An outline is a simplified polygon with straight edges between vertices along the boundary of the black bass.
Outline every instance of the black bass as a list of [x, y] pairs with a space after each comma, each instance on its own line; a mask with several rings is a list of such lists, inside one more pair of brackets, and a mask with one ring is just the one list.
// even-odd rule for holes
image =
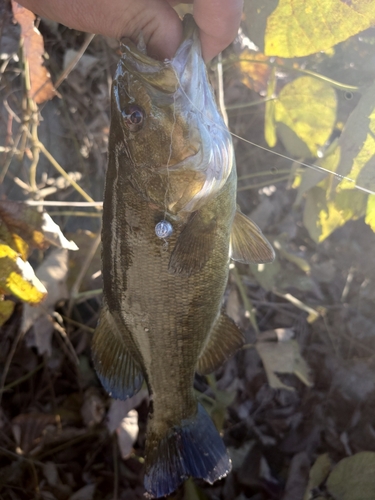
[[172, 61], [156, 62], [130, 42], [125, 41], [112, 88], [112, 112], [103, 216], [102, 245], [104, 301], [92, 348], [95, 367], [103, 386], [115, 398], [125, 399], [135, 394], [146, 381], [151, 398], [147, 436], [145, 468], [145, 487], [149, 496], [158, 498], [170, 494], [189, 476], [201, 478], [210, 483], [225, 476], [232, 468], [225, 447], [211, 419], [196, 399], [193, 388], [194, 372], [209, 373], [218, 367], [243, 344], [243, 336], [232, 320], [221, 311], [223, 294], [227, 283], [229, 258], [242, 262], [268, 262], [274, 259], [273, 249], [256, 226], [236, 209], [236, 172], [231, 137], [217, 109], [201, 55], [198, 31], [191, 16], [184, 19], [184, 39]]

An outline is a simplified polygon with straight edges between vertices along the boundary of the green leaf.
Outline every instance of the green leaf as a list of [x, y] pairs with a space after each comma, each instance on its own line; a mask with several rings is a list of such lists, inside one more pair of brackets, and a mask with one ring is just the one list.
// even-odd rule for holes
[[[264, 36], [264, 51], [266, 55], [273, 55], [287, 58], [300, 57], [326, 50], [356, 34], [371, 27], [375, 22], [375, 3], [371, 1], [357, 0], [344, 1], [339, 0], [287, 0], [279, 0], [278, 6], [267, 18]], [[257, 16], [251, 19], [251, 25], [257, 25]], [[265, 1], [256, 0], [254, 9]], [[253, 38], [258, 45], [259, 35], [259, 26], [258, 28], [257, 39]]]
[[[289, 155], [299, 158], [307, 158], [311, 157], [311, 153], [305, 142], [300, 138], [294, 130], [284, 123], [278, 121], [276, 128], [277, 135], [279, 139], [280, 139]], [[297, 127], [301, 126], [301, 122], [300, 124], [296, 124]]]
[[373, 500], [375, 493], [375, 452], [364, 451], [344, 459], [337, 464], [328, 478], [326, 485], [329, 492], [335, 500]]
[[285, 127], [278, 127], [277, 132], [290, 154], [301, 157], [317, 156], [318, 151], [330, 137], [336, 120], [337, 99], [334, 89], [326, 83], [311, 77], [307, 76], [299, 78], [288, 84], [282, 89], [274, 106], [274, 122]]
[[339, 185], [339, 189], [355, 189], [355, 183], [368, 189], [375, 190], [375, 85], [372, 85], [361, 98], [358, 104], [350, 116], [345, 126], [339, 141], [341, 149], [341, 157], [337, 172], [339, 174], [348, 177], [354, 181], [343, 180]]
[[273, 263], [265, 264], [261, 264], [257, 265], [255, 264], [251, 264], [250, 267], [252, 273], [259, 284], [266, 290], [271, 290], [275, 287], [277, 279], [280, 273], [281, 269], [280, 264], [276, 257]]
[[273, 245], [278, 251], [281, 256], [287, 260], [293, 263], [298, 267], [305, 273], [309, 274], [311, 270], [311, 267], [307, 260], [303, 259], [303, 258], [296, 255], [290, 251], [287, 244], [284, 240], [281, 235], [278, 239], [273, 240]]
[[1, 326], [9, 319], [13, 312], [16, 303], [10, 300], [1, 300], [0, 298], [0, 326]]
[[193, 479], [189, 478], [184, 484], [183, 495], [183, 500], [207, 500], [207, 497], [203, 491], [195, 484]]
[[38, 304], [43, 300], [47, 293], [44, 286], [35, 275], [33, 270], [30, 264], [22, 260], [17, 252], [7, 245], [0, 242], [0, 292], [5, 293], [12, 294], [21, 299], [31, 304]]
[[303, 500], [310, 500], [314, 498], [312, 491], [320, 486], [329, 474], [331, 467], [331, 461], [327, 452], [318, 457], [313, 465], [310, 470], [308, 484], [304, 496]]
[[[297, 197], [294, 205], [299, 205], [304, 194], [313, 187], [319, 185], [326, 188], [326, 184], [323, 185], [322, 181], [329, 175], [327, 172], [317, 170], [310, 168], [306, 168], [302, 174], [299, 183], [296, 183], [292, 186], [298, 189]], [[330, 147], [325, 156], [317, 162], [314, 162], [314, 164], [332, 172], [336, 171], [340, 158], [340, 149], [336, 143], [335, 147], [332, 142], [332, 147]]]

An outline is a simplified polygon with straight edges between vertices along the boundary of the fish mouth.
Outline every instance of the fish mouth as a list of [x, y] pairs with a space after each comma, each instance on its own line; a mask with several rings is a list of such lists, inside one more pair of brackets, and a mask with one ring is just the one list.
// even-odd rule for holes
[[159, 61], [154, 59], [147, 55], [144, 40], [141, 34], [137, 44], [127, 38], [121, 39], [121, 46], [122, 56], [121, 61], [125, 69], [132, 73], [136, 73], [138, 77], [159, 90], [168, 93], [175, 93], [181, 86], [188, 94], [189, 81], [194, 81], [194, 85], [198, 88], [197, 83], [203, 79], [200, 70], [202, 58], [198, 30], [192, 15], [185, 15], [183, 22], [183, 39], [174, 57], [169, 60]]

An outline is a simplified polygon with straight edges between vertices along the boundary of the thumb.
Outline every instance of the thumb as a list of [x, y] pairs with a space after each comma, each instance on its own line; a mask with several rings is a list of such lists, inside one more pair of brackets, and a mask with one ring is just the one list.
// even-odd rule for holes
[[141, 31], [151, 56], [161, 59], [173, 57], [180, 43], [182, 36], [182, 24], [177, 14], [166, 0], [113, 0], [106, 2], [98, 0], [20, 0], [19, 3], [39, 15], [58, 22], [74, 29], [116, 38], [128, 37], [137, 40]]

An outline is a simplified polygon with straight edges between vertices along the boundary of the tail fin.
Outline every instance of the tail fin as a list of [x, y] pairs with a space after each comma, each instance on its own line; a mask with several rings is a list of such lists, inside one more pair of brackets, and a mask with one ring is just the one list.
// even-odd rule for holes
[[175, 491], [182, 482], [189, 477], [200, 478], [211, 484], [227, 475], [231, 469], [231, 463], [222, 440], [211, 419], [202, 406], [198, 403], [198, 412], [194, 417], [182, 421], [180, 426], [174, 426], [160, 442], [151, 434], [148, 440], [148, 450], [146, 454], [146, 470], [144, 482], [145, 489], [152, 498], [159, 498], [170, 494]]

